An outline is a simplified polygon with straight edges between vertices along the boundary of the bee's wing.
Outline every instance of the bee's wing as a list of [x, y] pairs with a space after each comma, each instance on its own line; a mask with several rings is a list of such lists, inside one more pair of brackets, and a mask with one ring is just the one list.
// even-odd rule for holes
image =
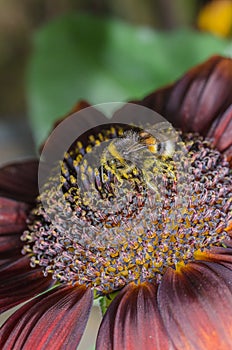
[[165, 122], [160, 122], [150, 126], [149, 125], [147, 129], [146, 127], [146, 132], [150, 134], [153, 138], [154, 136], [154, 142], [159, 143], [170, 141], [174, 142], [178, 140], [178, 134], [172, 126], [168, 121], [163, 121]]
[[117, 147], [121, 148], [120, 150], [123, 155], [127, 155], [132, 154], [136, 152], [138, 152], [146, 146], [140, 142], [139, 136], [136, 132], [129, 130], [124, 133], [124, 137], [120, 139], [116, 140]]

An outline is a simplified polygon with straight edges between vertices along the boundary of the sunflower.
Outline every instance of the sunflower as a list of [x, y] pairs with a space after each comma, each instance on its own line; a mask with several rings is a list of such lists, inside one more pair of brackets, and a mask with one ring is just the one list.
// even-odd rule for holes
[[[215, 56], [204, 63], [192, 69], [175, 83], [157, 91], [135, 103], [161, 113], [178, 131], [185, 153], [180, 155], [181, 170], [176, 168], [176, 162], [172, 154], [160, 161], [168, 163], [168, 170], [162, 173], [161, 179], [166, 185], [159, 196], [153, 196], [144, 176], [144, 172], [131, 165], [123, 173], [122, 166], [109, 159], [96, 171], [84, 163], [80, 166], [80, 159], [106, 140], [121, 137], [125, 131], [121, 125], [110, 125], [96, 129], [77, 142], [65, 155], [62, 165], [59, 180], [65, 203], [60, 198], [51, 176], [39, 196], [37, 183], [38, 161], [32, 161], [4, 166], [0, 171], [0, 278], [0, 308], [2, 312], [26, 301], [2, 326], [0, 332], [0, 349], [76, 349], [83, 334], [94, 298], [103, 298], [109, 304], [101, 322], [97, 338], [96, 349], [101, 350], [149, 349], [156, 350], [228, 350], [232, 348], [232, 241], [230, 236], [232, 229], [232, 175], [231, 171], [232, 147], [232, 59]], [[81, 176], [84, 186], [84, 195], [80, 195], [76, 180], [77, 175]], [[119, 159], [115, 144], [110, 143], [111, 153]], [[93, 187], [100, 197], [85, 195]], [[109, 203], [113, 204], [116, 195], [117, 201], [113, 215]], [[92, 211], [97, 200], [100, 210]], [[177, 203], [180, 195], [183, 199], [179, 208]], [[132, 189], [132, 195], [125, 185], [129, 183]], [[87, 107], [81, 103], [75, 110]], [[180, 176], [178, 188], [176, 176]], [[49, 207], [44, 207], [44, 199]], [[67, 218], [72, 225], [67, 225]]]

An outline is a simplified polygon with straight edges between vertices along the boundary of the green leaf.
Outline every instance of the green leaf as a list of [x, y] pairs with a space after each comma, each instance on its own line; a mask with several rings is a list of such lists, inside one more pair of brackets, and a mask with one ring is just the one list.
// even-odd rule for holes
[[102, 314], [103, 317], [111, 303], [117, 295], [120, 292], [118, 291], [115, 292], [111, 293], [105, 296], [101, 297], [101, 299], [99, 299], [99, 304]]
[[158, 87], [176, 79], [187, 69], [214, 54], [223, 52], [227, 45], [227, 41], [209, 35], [196, 32], [192, 30], [182, 30], [174, 32], [157, 32], [151, 29], [142, 27], [135, 27], [117, 20], [100, 18], [82, 14], [71, 14], [49, 23], [37, 32], [34, 38], [34, 48], [29, 65], [27, 79], [27, 86], [29, 113], [37, 144], [45, 139], [55, 120], [68, 112], [79, 99], [86, 99], [92, 104], [115, 101], [119, 102], [143, 97]]

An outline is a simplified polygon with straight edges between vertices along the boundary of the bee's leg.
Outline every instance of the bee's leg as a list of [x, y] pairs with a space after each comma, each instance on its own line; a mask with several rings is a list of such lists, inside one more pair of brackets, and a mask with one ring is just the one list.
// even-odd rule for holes
[[100, 175], [101, 181], [103, 184], [105, 180], [104, 177], [104, 168], [102, 164], [100, 167]]

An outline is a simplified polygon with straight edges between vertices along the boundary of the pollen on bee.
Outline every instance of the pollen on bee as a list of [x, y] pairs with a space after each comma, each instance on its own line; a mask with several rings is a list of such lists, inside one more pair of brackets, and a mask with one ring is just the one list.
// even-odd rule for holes
[[157, 147], [154, 143], [152, 146], [152, 144], [148, 146], [149, 151], [155, 154], [156, 152], [157, 154]]

